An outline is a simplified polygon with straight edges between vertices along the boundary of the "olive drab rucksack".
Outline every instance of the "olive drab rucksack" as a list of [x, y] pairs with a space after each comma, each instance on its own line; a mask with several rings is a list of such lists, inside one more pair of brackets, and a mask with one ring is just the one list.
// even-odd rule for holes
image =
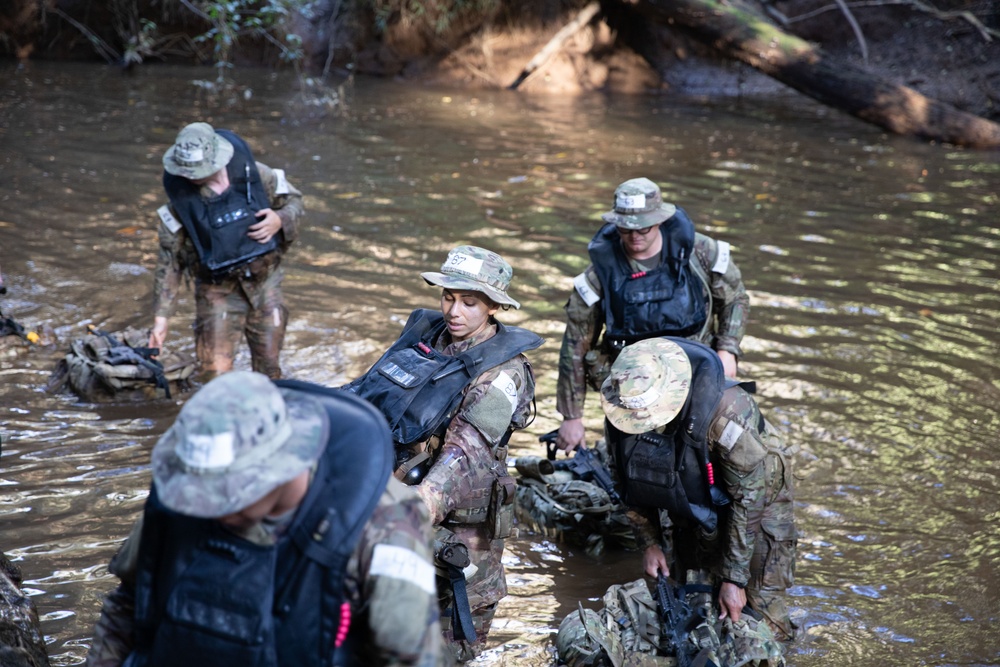
[[84, 400], [121, 399], [137, 399], [171, 395], [171, 390], [182, 391], [189, 389], [187, 381], [197, 366], [194, 358], [162, 350], [155, 358], [146, 346], [149, 338], [148, 332], [129, 327], [122, 332], [108, 333], [91, 328], [92, 335], [72, 341], [69, 352], [59, 361], [46, 386], [49, 391], [57, 391], [67, 386]]

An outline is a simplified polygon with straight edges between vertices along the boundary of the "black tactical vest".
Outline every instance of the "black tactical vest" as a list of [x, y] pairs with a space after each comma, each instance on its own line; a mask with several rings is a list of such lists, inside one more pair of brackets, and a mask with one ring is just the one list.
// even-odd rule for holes
[[647, 338], [666, 336], [691, 337], [701, 332], [707, 322], [706, 301], [701, 282], [690, 266], [695, 236], [694, 226], [684, 211], [678, 208], [674, 216], [659, 227], [663, 242], [659, 265], [650, 271], [634, 272], [622, 247], [616, 225], [606, 224], [587, 245], [591, 261], [602, 287], [605, 324], [604, 342], [605, 350], [615, 356], [625, 345]]
[[445, 328], [444, 318], [439, 312], [426, 309], [417, 309], [412, 312], [399, 338], [364, 375], [343, 387], [369, 401], [385, 415], [397, 445], [402, 446], [425, 441], [447, 423], [460, 403], [466, 387], [482, 373], [522, 353], [539, 347], [543, 341], [538, 335], [521, 328], [497, 323], [498, 330], [495, 336], [456, 356], [447, 356], [433, 349], [432, 345]]
[[[234, 535], [215, 520], [190, 517], [170, 511], [159, 501], [154, 485], [145, 508], [135, 593], [135, 645], [122, 667], [215, 667], [233, 665], [263, 667], [320, 666], [324, 667], [359, 664], [349, 649], [356, 634], [351, 628], [347, 643], [335, 649], [335, 639], [343, 617], [345, 569], [349, 559], [387, 483], [393, 463], [391, 439], [382, 416], [364, 402], [344, 393], [304, 382], [277, 381], [279, 387], [308, 393], [326, 408], [328, 441], [308, 490], [291, 525], [275, 546], [259, 546]], [[363, 443], [364, 456], [357, 454]]]
[[218, 134], [230, 141], [234, 148], [234, 155], [226, 167], [231, 186], [223, 193], [206, 201], [200, 194], [201, 187], [182, 177], [163, 172], [163, 184], [177, 217], [192, 240], [202, 266], [211, 277], [218, 277], [246, 262], [278, 248], [278, 235], [273, 236], [267, 243], [260, 243], [247, 236], [248, 227], [259, 222], [254, 213], [271, 205], [249, 146], [239, 136], [227, 130], [217, 130]]
[[732, 384], [725, 379], [722, 363], [716, 352], [704, 344], [680, 338], [669, 338], [684, 350], [692, 365], [691, 387], [686, 403], [677, 417], [671, 421], [665, 434], [651, 432], [635, 435], [619, 431], [610, 422], [606, 422], [619, 474], [624, 486], [624, 500], [626, 505], [666, 509], [674, 520], [694, 521], [709, 532], [714, 531], [718, 523], [717, 504], [713, 502], [706, 465], [709, 461], [707, 435], [711, 420], [726, 388]]

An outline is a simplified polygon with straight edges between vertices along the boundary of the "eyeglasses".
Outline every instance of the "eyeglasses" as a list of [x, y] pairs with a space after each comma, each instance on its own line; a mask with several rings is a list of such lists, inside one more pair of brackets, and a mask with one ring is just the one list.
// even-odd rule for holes
[[657, 225], [652, 226], [640, 229], [630, 229], [619, 226], [617, 228], [619, 235], [624, 236], [628, 235], [637, 234], [641, 236], [645, 236], [649, 234], [659, 226]]

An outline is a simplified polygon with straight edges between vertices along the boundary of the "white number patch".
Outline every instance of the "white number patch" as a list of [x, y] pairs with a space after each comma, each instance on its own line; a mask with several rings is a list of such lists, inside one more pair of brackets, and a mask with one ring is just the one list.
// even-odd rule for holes
[[588, 307], [592, 306], [600, 300], [600, 296], [594, 291], [586, 277], [586, 273], [582, 273], [574, 278], [573, 283], [575, 288]]
[[512, 410], [516, 410], [518, 397], [517, 387], [514, 381], [505, 371], [501, 371], [497, 377], [492, 381], [491, 386], [499, 389], [510, 402]]
[[275, 195], [284, 195], [290, 193], [290, 188], [283, 169], [273, 169], [276, 180]]
[[483, 260], [467, 255], [458, 253], [450, 256], [445, 262], [450, 266], [459, 269], [464, 272], [473, 275], [478, 275], [482, 269]]
[[728, 242], [722, 241], [717, 241], [718, 252], [717, 255], [716, 260], [712, 268], [712, 272], [722, 274], [724, 274], [728, 268], [730, 262], [731, 246]]
[[169, 205], [164, 205], [157, 209], [157, 213], [163, 223], [172, 233], [176, 234], [181, 228], [181, 223], [175, 218], [170, 210]]
[[720, 445], [728, 451], [731, 451], [742, 434], [743, 434], [744, 430], [739, 424], [733, 421], [729, 421], [724, 430], [720, 438]]
[[434, 567], [413, 551], [399, 546], [383, 544], [377, 544], [374, 549], [369, 574], [373, 576], [381, 576], [411, 582], [425, 592], [431, 595], [436, 594]]

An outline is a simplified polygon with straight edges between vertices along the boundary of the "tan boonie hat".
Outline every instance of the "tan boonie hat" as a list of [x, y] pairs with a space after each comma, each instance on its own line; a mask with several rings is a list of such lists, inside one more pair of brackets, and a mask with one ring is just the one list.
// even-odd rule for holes
[[690, 361], [681, 347], [674, 342], [661, 338], [653, 338], [640, 341], [625, 347], [612, 365], [610, 374], [601, 387], [601, 401], [606, 416], [617, 429], [626, 433], [638, 434], [653, 430], [673, 420], [683, 407], [689, 392], [692, 371]]
[[676, 205], [663, 202], [660, 188], [648, 178], [635, 178], [622, 183], [616, 189], [613, 209], [601, 215], [604, 221], [627, 229], [642, 229], [662, 223], [672, 217], [676, 212]]
[[485, 294], [497, 304], [508, 305], [519, 308], [520, 304], [506, 294], [513, 274], [511, 266], [499, 255], [493, 252], [479, 247], [464, 245], [457, 247], [450, 251], [439, 272], [425, 272], [421, 275], [427, 283], [449, 289], [481, 292]]
[[315, 400], [300, 392], [280, 389], [263, 374], [247, 371], [233, 371], [213, 379], [187, 401], [173, 424], [157, 443], [152, 452], [153, 479], [161, 502], [173, 511], [200, 518], [218, 518], [244, 509], [309, 468], [318, 458], [327, 443], [329, 427], [325, 411]]
[[166, 151], [163, 157], [163, 166], [168, 173], [189, 179], [198, 180], [209, 177], [227, 165], [234, 154], [233, 144], [217, 133], [209, 123], [197, 122], [188, 125], [179, 132], [173, 146]]

